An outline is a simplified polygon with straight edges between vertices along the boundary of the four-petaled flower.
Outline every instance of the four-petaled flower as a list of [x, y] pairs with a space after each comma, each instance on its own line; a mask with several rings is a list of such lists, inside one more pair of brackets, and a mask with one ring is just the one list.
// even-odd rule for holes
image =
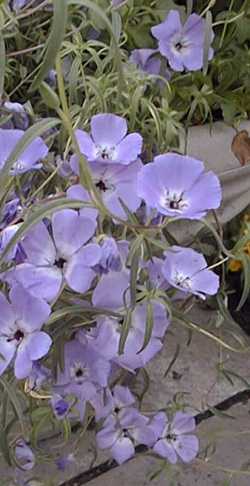
[[142, 137], [137, 133], [132, 133], [127, 136], [127, 123], [125, 119], [117, 115], [106, 113], [93, 116], [90, 123], [91, 127], [91, 135], [84, 131], [77, 129], [75, 133], [81, 151], [86, 157], [89, 162], [116, 163], [127, 165], [136, 160], [140, 154], [142, 149]]

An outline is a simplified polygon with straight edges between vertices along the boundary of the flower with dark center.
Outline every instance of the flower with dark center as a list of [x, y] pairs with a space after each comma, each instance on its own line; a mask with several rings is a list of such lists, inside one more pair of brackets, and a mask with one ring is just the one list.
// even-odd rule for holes
[[[175, 71], [184, 71], [182, 70], [193, 71], [200, 70], [203, 66], [206, 23], [205, 19], [194, 13], [188, 17], [184, 25], [182, 25], [179, 12], [176, 10], [170, 10], [170, 12], [162, 23], [152, 27], [151, 31], [153, 35], [158, 41], [159, 52], [166, 58], [171, 68]], [[210, 38], [207, 39], [208, 43], [208, 59], [211, 60], [213, 56], [213, 50], [210, 46], [214, 36], [212, 29], [210, 32]]]

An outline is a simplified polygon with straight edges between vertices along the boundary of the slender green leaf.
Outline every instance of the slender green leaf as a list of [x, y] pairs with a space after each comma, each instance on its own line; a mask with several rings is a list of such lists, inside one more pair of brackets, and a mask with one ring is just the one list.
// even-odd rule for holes
[[2, 426], [0, 423], [0, 449], [3, 456], [8, 465], [11, 466], [11, 461], [10, 452], [8, 444], [7, 436], [6, 431]]
[[39, 92], [45, 103], [48, 107], [57, 110], [60, 106], [60, 101], [57, 95], [53, 89], [45, 82], [42, 82], [39, 88]]
[[193, 8], [193, 0], [187, 0], [187, 18], [191, 15]]
[[133, 310], [130, 307], [127, 312], [122, 325], [122, 329], [119, 344], [119, 348], [118, 352], [119, 354], [123, 354], [126, 341], [129, 331], [131, 327], [132, 315]]
[[48, 72], [54, 65], [55, 59], [58, 52], [63, 41], [65, 34], [67, 22], [67, 18], [68, 0], [54, 0], [54, 11], [52, 27], [47, 43], [46, 50], [44, 58], [37, 75], [34, 80], [31, 86], [30, 90], [35, 90], [41, 83], [46, 76]]
[[244, 285], [243, 290], [240, 301], [238, 305], [236, 310], [239, 311], [244, 305], [248, 298], [250, 294], [250, 260], [249, 256], [244, 253], [243, 252], [240, 259], [243, 265], [244, 279]]
[[123, 74], [122, 62], [121, 57], [119, 46], [117, 40], [117, 32], [114, 32], [113, 27], [110, 21], [104, 11], [95, 3], [91, 0], [68, 0], [69, 5], [80, 5], [90, 9], [98, 17], [102, 20], [106, 27], [110, 35], [114, 45], [114, 52], [115, 50], [114, 60], [118, 73], [119, 78], [118, 79], [119, 83], [118, 88], [118, 92], [122, 92], [125, 82]]
[[177, 344], [176, 349], [174, 355], [169, 364], [164, 375], [164, 378], [168, 375], [172, 368], [174, 364], [178, 358], [180, 350], [181, 349], [179, 344]]
[[118, 44], [121, 35], [122, 27], [122, 22], [121, 17], [117, 11], [112, 11], [112, 24], [113, 32], [117, 42]]
[[153, 308], [152, 304], [150, 300], [147, 301], [146, 317], [146, 321], [145, 330], [144, 339], [142, 347], [137, 354], [138, 354], [144, 350], [148, 344], [151, 338], [154, 324]]
[[203, 60], [203, 74], [206, 75], [208, 70], [209, 56], [209, 52], [211, 44], [212, 36], [212, 15], [209, 9], [206, 14], [206, 21], [205, 26], [204, 41]]
[[6, 379], [2, 376], [0, 378], [0, 383], [8, 395], [11, 403], [19, 421], [22, 431], [23, 436], [26, 437], [26, 430], [24, 417], [22, 407], [20, 402], [17, 396], [16, 390], [12, 384], [8, 383]]
[[5, 52], [5, 44], [2, 30], [0, 30], [0, 99], [2, 98], [4, 90], [4, 86], [5, 70], [6, 59]]

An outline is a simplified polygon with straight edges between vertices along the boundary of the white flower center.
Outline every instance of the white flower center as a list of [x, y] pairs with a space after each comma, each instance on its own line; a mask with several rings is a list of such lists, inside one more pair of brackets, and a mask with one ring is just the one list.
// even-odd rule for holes
[[21, 160], [20, 159], [18, 160], [14, 163], [12, 167], [12, 171], [20, 171], [24, 169], [25, 169], [25, 163]]
[[174, 35], [172, 39], [172, 49], [174, 53], [182, 54], [186, 52], [189, 49], [190, 45], [190, 41], [181, 34], [177, 33], [179, 34]]
[[178, 192], [174, 190], [172, 190], [166, 189], [160, 200], [160, 203], [162, 207], [171, 211], [176, 212], [182, 213], [183, 210], [188, 206], [188, 202], [184, 200], [183, 196], [184, 196], [183, 192]]
[[192, 288], [192, 282], [190, 278], [190, 277], [187, 276], [178, 271], [175, 271], [174, 277], [173, 279], [176, 285], [186, 289], [189, 290], [193, 289]]
[[116, 158], [116, 148], [115, 146], [103, 145], [96, 145], [96, 158], [100, 158], [104, 160], [115, 160]]
[[87, 368], [83, 366], [83, 363], [79, 362], [74, 362], [70, 369], [70, 375], [74, 381], [78, 384], [82, 384], [86, 379], [88, 374], [87, 369]]

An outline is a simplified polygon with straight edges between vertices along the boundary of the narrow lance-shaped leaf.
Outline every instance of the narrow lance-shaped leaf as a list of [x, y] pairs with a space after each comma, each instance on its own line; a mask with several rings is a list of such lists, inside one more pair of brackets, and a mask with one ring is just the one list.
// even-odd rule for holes
[[144, 339], [142, 347], [138, 353], [142, 352], [145, 349], [149, 342], [151, 338], [154, 324], [153, 309], [152, 302], [149, 300], [147, 300], [146, 318], [145, 329]]
[[5, 48], [5, 44], [2, 30], [0, 29], [0, 99], [2, 98], [4, 89], [5, 67], [6, 63]]
[[206, 75], [208, 70], [209, 56], [209, 51], [211, 43], [212, 33], [212, 15], [209, 9], [206, 15], [206, 20], [204, 38], [204, 42], [203, 61], [203, 74]]
[[119, 344], [119, 348], [118, 352], [119, 354], [123, 354], [126, 341], [129, 331], [131, 327], [132, 317], [133, 310], [130, 307], [127, 312], [122, 325], [122, 329]]
[[46, 76], [48, 72], [54, 65], [55, 59], [58, 52], [63, 41], [65, 34], [67, 22], [67, 16], [68, 0], [54, 0], [54, 10], [52, 28], [48, 39], [47, 46], [44, 58], [38, 73], [33, 82], [30, 89], [33, 90], [37, 89], [37, 88]]
[[119, 78], [118, 93], [122, 92], [123, 87], [125, 84], [123, 73], [122, 63], [120, 51], [119, 46], [117, 40], [117, 32], [114, 32], [112, 25], [110, 21], [105, 13], [96, 3], [91, 0], [68, 0], [69, 5], [80, 5], [88, 8], [93, 11], [95, 15], [101, 19], [104, 23], [113, 41], [114, 47], [114, 63], [117, 69]]
[[18, 419], [21, 427], [23, 436], [26, 437], [26, 430], [23, 412], [21, 404], [17, 396], [17, 392], [15, 388], [9, 383], [6, 380], [2, 375], [0, 378], [0, 383], [8, 395], [11, 403]]
[[244, 279], [244, 283], [243, 290], [240, 301], [238, 305], [236, 310], [239, 311], [244, 305], [250, 294], [250, 260], [249, 256], [243, 253], [242, 254], [240, 259], [243, 265]]

